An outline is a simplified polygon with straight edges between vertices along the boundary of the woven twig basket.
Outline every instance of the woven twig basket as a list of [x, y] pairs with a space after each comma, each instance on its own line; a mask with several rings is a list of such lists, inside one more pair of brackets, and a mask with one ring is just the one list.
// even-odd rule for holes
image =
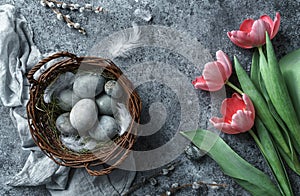
[[[66, 52], [59, 52], [42, 60], [31, 69], [27, 76], [28, 79], [31, 84], [30, 95], [30, 99], [27, 106], [28, 121], [32, 137], [36, 144], [45, 154], [58, 164], [75, 168], [80, 168], [84, 167], [90, 175], [98, 176], [110, 173], [115, 168], [122, 163], [129, 153], [136, 139], [136, 134], [137, 128], [135, 125], [139, 123], [141, 108], [141, 102], [139, 97], [129, 80], [123, 75], [121, 70], [110, 60], [96, 57], [77, 57], [76, 55]], [[41, 109], [48, 105], [43, 100], [44, 89], [61, 74], [69, 71], [76, 72], [79, 68], [82, 69], [101, 71], [105, 77], [118, 79], [118, 81], [123, 88], [126, 98], [126, 105], [132, 117], [132, 120], [128, 129], [123, 135], [116, 138], [112, 141], [95, 150], [81, 153], [75, 152], [65, 147], [59, 138], [59, 134], [51, 124], [59, 114], [51, 114], [49, 117], [49, 111], [46, 109]], [[34, 74], [45, 64], [55, 59], [61, 58], [62, 57], [68, 57], [54, 64], [39, 76], [37, 80], [34, 79]], [[98, 167], [101, 165], [105, 165], [105, 167]]]

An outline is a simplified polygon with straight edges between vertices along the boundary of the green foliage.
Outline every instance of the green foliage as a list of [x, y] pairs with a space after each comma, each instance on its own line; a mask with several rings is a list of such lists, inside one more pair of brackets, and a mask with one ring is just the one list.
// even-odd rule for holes
[[200, 149], [207, 152], [210, 157], [217, 162], [225, 174], [233, 178], [238, 184], [244, 188], [250, 193], [255, 196], [262, 196], [260, 195], [269, 196], [267, 195], [274, 196], [280, 195], [280, 192], [267, 175], [250, 164], [233, 151], [218, 135], [210, 131], [204, 130], [196, 130], [198, 131], [186, 132], [181, 133], [194, 143]]
[[286, 84], [295, 109], [298, 117], [299, 122], [300, 120], [300, 49], [297, 50], [292, 52], [283, 57], [279, 62], [279, 65]]
[[261, 75], [267, 92], [273, 105], [280, 117], [286, 125], [288, 127], [291, 138], [293, 138], [292, 142], [298, 153], [300, 153], [300, 125], [294, 108], [291, 99], [289, 95], [288, 90], [283, 77], [271, 42], [269, 37], [266, 32], [266, 47], [267, 59], [261, 47], [259, 50], [260, 58], [259, 62]]

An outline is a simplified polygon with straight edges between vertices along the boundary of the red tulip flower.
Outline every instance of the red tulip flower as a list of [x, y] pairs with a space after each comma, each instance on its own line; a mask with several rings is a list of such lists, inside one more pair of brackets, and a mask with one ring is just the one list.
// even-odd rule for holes
[[243, 94], [241, 98], [240, 94], [234, 93], [231, 98], [229, 98], [225, 99], [222, 103], [221, 109], [221, 113], [223, 116], [223, 118], [219, 118], [215, 117], [211, 118], [210, 121], [213, 125], [216, 128], [220, 130], [225, 133], [232, 134], [236, 134], [240, 133], [245, 132], [251, 129], [254, 123], [255, 115], [255, 110], [251, 100], [250, 99], [246, 94]]
[[205, 64], [202, 76], [197, 77], [192, 83], [196, 89], [200, 89], [208, 91], [216, 91], [221, 89], [230, 76], [232, 72], [232, 67], [231, 62], [228, 57], [223, 51], [220, 50], [216, 52], [216, 55], [217, 61], [211, 62]]
[[240, 29], [236, 31], [232, 31], [227, 33], [228, 36], [233, 43], [240, 47], [247, 49], [260, 46], [265, 44], [266, 42], [266, 34], [265, 36], [266, 30], [271, 38], [269, 39], [273, 39], [278, 32], [280, 24], [280, 15], [277, 11], [274, 21], [267, 15], [265, 15], [261, 16], [259, 20], [248, 19], [244, 20], [242, 24], [240, 25]]

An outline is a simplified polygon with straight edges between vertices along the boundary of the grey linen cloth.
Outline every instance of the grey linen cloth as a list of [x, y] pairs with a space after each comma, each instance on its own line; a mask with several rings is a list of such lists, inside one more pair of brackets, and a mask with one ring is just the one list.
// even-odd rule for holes
[[[124, 171], [117, 169], [108, 175], [95, 177], [90, 175], [83, 169], [71, 169], [67, 167], [60, 166], [56, 164], [44, 154], [40, 150], [34, 143], [31, 137], [27, 121], [26, 109], [25, 107], [29, 97], [29, 85], [25, 77], [25, 73], [36, 63], [43, 57], [32, 41], [32, 32], [30, 27], [27, 23], [25, 18], [18, 12], [14, 6], [10, 5], [0, 5], [0, 94], [0, 98], [4, 106], [10, 107], [10, 115], [14, 124], [17, 129], [21, 142], [22, 150], [30, 150], [31, 152], [23, 168], [20, 172], [10, 179], [7, 185], [16, 186], [31, 186], [46, 185], [51, 195], [119, 195], [126, 191], [130, 186], [135, 177], [135, 172]], [[131, 161], [134, 165], [134, 160]]]

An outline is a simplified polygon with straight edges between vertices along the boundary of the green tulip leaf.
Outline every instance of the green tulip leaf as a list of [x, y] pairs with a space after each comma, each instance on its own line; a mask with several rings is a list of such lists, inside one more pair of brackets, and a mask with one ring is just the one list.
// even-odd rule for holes
[[[258, 87], [261, 91], [261, 93], [258, 91], [253, 82], [240, 64], [237, 58], [235, 58], [235, 69], [240, 83], [243, 90], [251, 99], [255, 107], [256, 114], [261, 120], [263, 122], [267, 129], [274, 139], [279, 149], [281, 154], [288, 165], [292, 170], [299, 174], [300, 170], [299, 171], [300, 164], [296, 154], [294, 148], [291, 143], [291, 139], [287, 130], [285, 128], [283, 135], [281, 127], [276, 122], [282, 123], [282, 121], [273, 107], [265, 88], [263, 81], [261, 77], [260, 71], [256, 70], [260, 68], [259, 62], [257, 62], [257, 59], [252, 62], [255, 62], [254, 67], [255, 71], [252, 71], [251, 76], [258, 80]], [[276, 118], [278, 119], [274, 119], [274, 115]], [[280, 124], [284, 127], [284, 124]]]
[[268, 35], [266, 32], [266, 45], [267, 59], [265, 56], [260, 46], [259, 50], [259, 54], [260, 58], [259, 62], [261, 74], [264, 83], [268, 94], [273, 105], [280, 117], [288, 127], [290, 135], [292, 136], [293, 140], [294, 148], [295, 146], [297, 152], [300, 153], [300, 125], [294, 108], [286, 86], [285, 82], [278, 64], [277, 60], [272, 44]]
[[[250, 193], [255, 196], [260, 196], [262, 195], [269, 196], [267, 195], [274, 196], [280, 195], [280, 192], [267, 175], [250, 164], [233, 151], [218, 135], [210, 131], [206, 130], [196, 130], [198, 131], [185, 132], [181, 133], [190, 140], [199, 148], [204, 151], [206, 151], [209, 156], [218, 163], [224, 173], [225, 174], [233, 178], [238, 184], [244, 188]], [[213, 140], [214, 145], [206, 145], [212, 143]], [[208, 149], [207, 146], [211, 146]]]
[[297, 50], [292, 52], [283, 57], [279, 62], [279, 65], [286, 83], [289, 93], [291, 98], [298, 117], [299, 122], [300, 120], [300, 49]]
[[293, 195], [292, 189], [290, 184], [289, 179], [287, 174], [283, 163], [271, 136], [268, 132], [264, 125], [259, 118], [255, 118], [255, 124], [262, 148], [261, 150], [264, 156], [267, 161], [270, 168], [278, 183], [280, 191], [281, 191], [282, 195], [291, 196]]
[[265, 125], [272, 135], [276, 142], [281, 148], [289, 157], [293, 157], [292, 153], [293, 149], [288, 145], [280, 129], [269, 110], [269, 108], [261, 93], [259, 92], [246, 72], [240, 64], [237, 58], [235, 57], [234, 59], [234, 63], [237, 76], [240, 84], [244, 93], [245, 93], [249, 96], [253, 103], [255, 108], [256, 114], [263, 121]]
[[[272, 103], [268, 94], [265, 86], [263, 81], [260, 76], [259, 81], [259, 83], [261, 91], [267, 103], [269, 110], [273, 117], [280, 127], [283, 132], [283, 134], [286, 140], [288, 145], [289, 145], [292, 152], [293, 159], [295, 163], [296, 164], [300, 164], [297, 157], [295, 151], [294, 153], [294, 148], [291, 140], [292, 140], [289, 134], [288, 128], [287, 127], [277, 112]], [[294, 141], [293, 143], [296, 144], [298, 144]], [[294, 171], [298, 173], [300, 171]]]
[[255, 50], [254, 54], [253, 52], [252, 61], [251, 68], [250, 77], [257, 90], [260, 90], [259, 81], [260, 74], [259, 67], [259, 54], [257, 50]]

